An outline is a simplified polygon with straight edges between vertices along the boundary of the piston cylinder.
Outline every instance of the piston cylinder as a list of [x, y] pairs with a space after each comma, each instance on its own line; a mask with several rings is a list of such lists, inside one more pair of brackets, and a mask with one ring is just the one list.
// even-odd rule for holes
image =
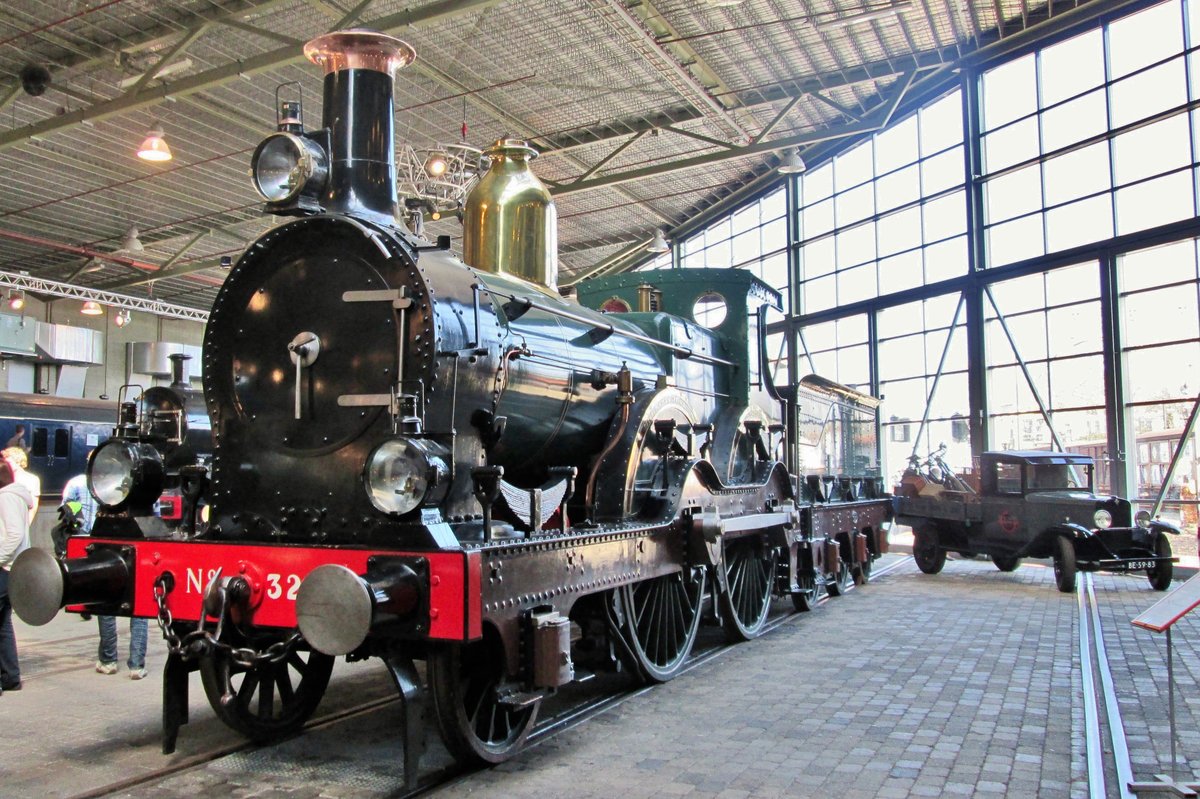
[[484, 151], [491, 164], [488, 171], [467, 196], [463, 220], [463, 260], [470, 266], [485, 272], [510, 274], [551, 289], [557, 286], [557, 212], [549, 191], [531, 170], [529, 163], [537, 154], [536, 150], [520, 139], [503, 138]]

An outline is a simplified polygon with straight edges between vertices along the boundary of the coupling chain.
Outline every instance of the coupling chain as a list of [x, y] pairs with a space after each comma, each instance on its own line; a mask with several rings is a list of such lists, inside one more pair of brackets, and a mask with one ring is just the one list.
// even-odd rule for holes
[[[181, 637], [173, 631], [173, 617], [167, 605], [167, 596], [173, 588], [174, 579], [166, 572], [157, 578], [153, 585], [153, 594], [158, 611], [156, 620], [171, 653], [186, 661], [197, 658], [205, 654], [221, 653], [240, 665], [251, 668], [267, 663], [277, 663], [285, 660], [302, 638], [298, 630], [288, 638], [273, 644], [262, 650], [246, 647], [235, 647], [219, 639], [224, 622], [226, 593], [220, 588], [221, 606], [215, 633], [206, 628], [207, 609], [203, 608], [197, 629]], [[212, 580], [219, 579], [219, 572]]]

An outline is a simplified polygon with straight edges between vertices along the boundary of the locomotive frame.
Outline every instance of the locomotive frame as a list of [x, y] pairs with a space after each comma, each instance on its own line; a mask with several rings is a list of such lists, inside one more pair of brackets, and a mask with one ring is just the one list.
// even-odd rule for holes
[[[406, 705], [406, 779], [415, 780], [424, 690], [413, 660], [424, 660], [433, 711], [451, 754], [472, 763], [498, 763], [520, 751], [542, 701], [587, 668], [625, 668], [649, 683], [672, 679], [685, 664], [703, 621], [720, 624], [731, 641], [749, 640], [763, 632], [773, 597], [788, 596], [799, 611], [870, 577], [871, 561], [886, 551], [890, 506], [874, 463], [875, 399], [811, 376], [791, 387], [774, 387], [766, 369], [764, 308], [780, 306], [778, 293], [742, 270], [668, 270], [600, 279], [582, 285], [577, 304], [553, 291], [553, 263], [482, 263], [490, 252], [553, 259], [553, 204], [526, 167], [531, 148], [503, 139], [490, 150], [497, 174], [522, 186], [520, 230], [498, 229], [506, 245], [472, 250], [470, 266], [396, 225], [390, 74], [415, 56], [403, 42], [373, 32], [346, 31], [310, 41], [305, 54], [326, 68], [324, 129], [310, 133], [285, 125], [255, 152], [256, 180], [272, 213], [295, 217], [257, 240], [229, 273], [210, 316], [204, 343], [205, 403], [211, 423], [212, 462], [176, 457], [183, 430], [162, 426], [181, 411], [147, 402], [119, 428], [119, 458], [93, 456], [89, 479], [102, 504], [91, 538], [71, 538], [65, 561], [31, 549], [13, 566], [13, 606], [26, 621], [43, 623], [61, 608], [157, 618], [170, 647], [164, 678], [164, 751], [172, 751], [187, 714], [188, 676], [198, 670], [211, 705], [226, 724], [253, 739], [270, 740], [298, 729], [320, 703], [335, 657], [384, 659]], [[188, 498], [180, 527], [162, 536], [140, 524], [167, 474]], [[789, 470], [787, 426], [833, 432], [803, 476]], [[694, 300], [713, 291], [724, 296], [730, 314], [711, 330], [691, 317]], [[494, 187], [489, 197], [468, 199], [465, 228], [470, 237], [489, 227], [479, 207], [513, 194]], [[635, 312], [606, 314], [593, 310], [616, 299]]]

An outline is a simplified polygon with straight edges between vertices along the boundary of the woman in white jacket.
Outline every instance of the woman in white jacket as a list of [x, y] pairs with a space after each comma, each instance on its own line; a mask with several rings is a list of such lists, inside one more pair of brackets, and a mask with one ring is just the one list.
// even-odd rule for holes
[[14, 472], [7, 463], [0, 462], [0, 695], [5, 691], [20, 690], [21, 684], [16, 643], [12, 623], [12, 610], [8, 594], [9, 571], [17, 556], [29, 546], [29, 533], [30, 511], [35, 505], [34, 497], [28, 488], [14, 481]]

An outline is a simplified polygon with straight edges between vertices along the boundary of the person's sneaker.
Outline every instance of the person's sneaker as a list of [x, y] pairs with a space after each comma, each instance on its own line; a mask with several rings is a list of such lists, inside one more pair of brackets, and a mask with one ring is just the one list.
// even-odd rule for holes
[[22, 683], [19, 681], [11, 685], [0, 686], [0, 690], [7, 691], [20, 691], [22, 688]]
[[115, 662], [110, 662], [96, 661], [95, 668], [96, 672], [107, 675], [115, 674], [118, 670], [118, 664]]
[[147, 676], [147, 670], [144, 668], [137, 669], [131, 669], [129, 674], [130, 680], [141, 680]]

